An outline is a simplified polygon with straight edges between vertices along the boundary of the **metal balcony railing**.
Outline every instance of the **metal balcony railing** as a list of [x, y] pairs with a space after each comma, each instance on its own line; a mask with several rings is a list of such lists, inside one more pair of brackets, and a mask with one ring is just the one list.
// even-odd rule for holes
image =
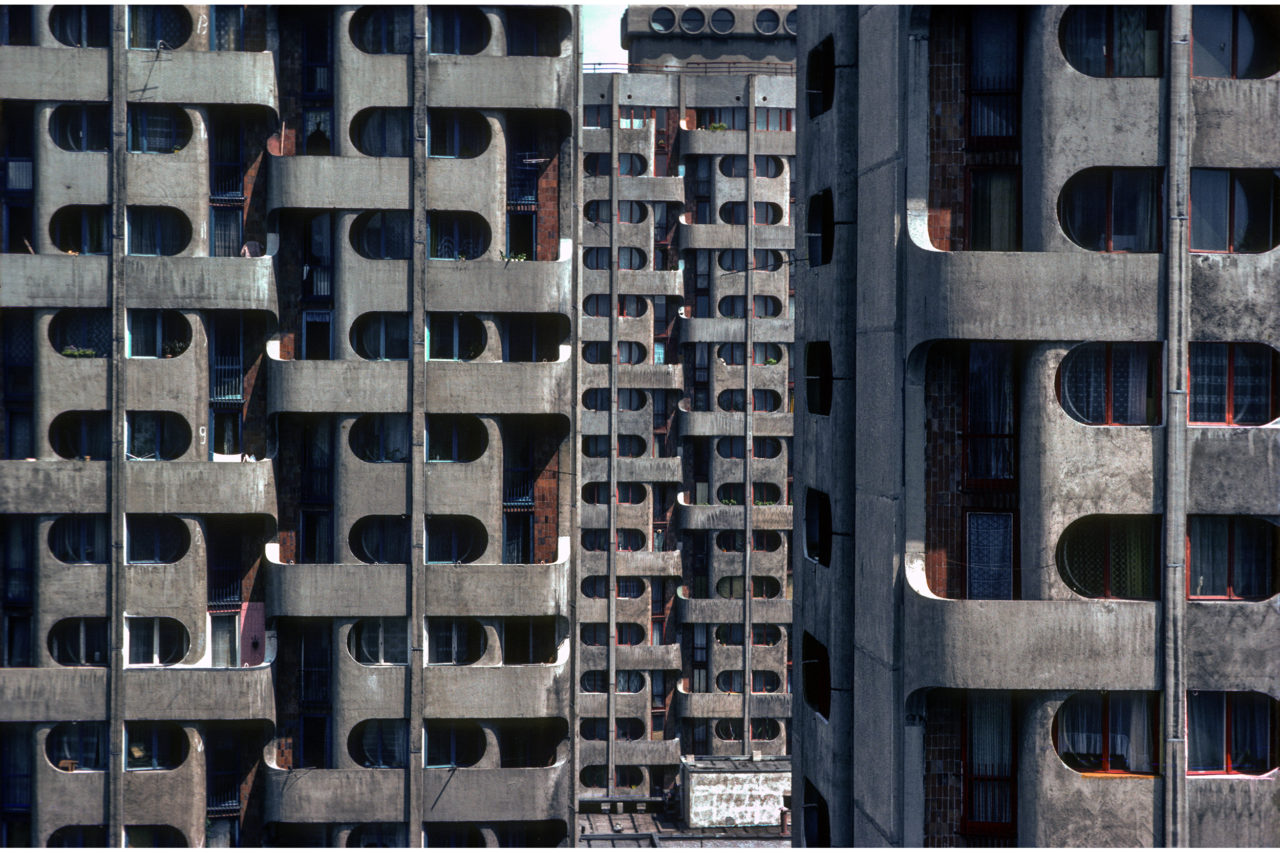
[[238, 355], [222, 356], [214, 354], [212, 369], [210, 393], [210, 399], [214, 401], [243, 401], [243, 386], [241, 361]]
[[328, 263], [312, 265], [307, 263], [303, 267], [303, 297], [313, 299], [332, 298], [333, 267]]
[[329, 700], [329, 687], [330, 675], [328, 667], [317, 667], [313, 668], [304, 666], [300, 670], [300, 682], [299, 701], [308, 704], [327, 704]]
[[503, 500], [504, 507], [525, 507], [532, 508], [534, 501], [534, 484], [537, 478], [535, 473], [528, 471], [514, 471], [508, 470], [504, 475]]
[[233, 567], [223, 566], [211, 566], [209, 570], [208, 591], [209, 606], [214, 607], [238, 606], [241, 602], [241, 584], [238, 571]]
[[207, 781], [206, 794], [206, 806], [208, 811], [238, 810], [240, 806], [240, 783], [239, 774], [235, 772], [219, 771], [210, 771]]
[[244, 198], [243, 175], [239, 162], [229, 164], [215, 164], [211, 166], [210, 192], [211, 198], [228, 199], [240, 199]]
[[651, 64], [629, 63], [588, 63], [583, 66], [584, 73], [660, 73], [712, 75], [768, 74], [793, 76], [795, 72], [795, 63], [736, 61], [692, 61], [681, 63]]

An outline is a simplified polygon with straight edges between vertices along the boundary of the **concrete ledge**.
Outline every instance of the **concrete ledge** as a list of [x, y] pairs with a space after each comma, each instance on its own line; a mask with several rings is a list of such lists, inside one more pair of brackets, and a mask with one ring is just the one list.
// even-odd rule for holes
[[1191, 136], [1191, 167], [1273, 168], [1280, 159], [1280, 136], [1264, 121], [1258, 121], [1256, 117], [1273, 114], [1280, 102], [1280, 78], [1273, 76], [1267, 79], [1242, 81], [1227, 79], [1191, 78], [1190, 90], [1194, 112], [1194, 132]]
[[151, 257], [129, 256], [123, 259], [122, 274], [127, 280], [127, 303], [130, 308], [181, 308], [189, 310], [252, 310], [277, 312], [277, 295], [273, 258], [207, 257]]
[[[1254, 341], [1270, 343], [1273, 347], [1280, 343], [1280, 319], [1272, 308], [1274, 283], [1280, 275], [1280, 250], [1260, 254], [1194, 254], [1190, 256], [1191, 280], [1191, 341]], [[1280, 162], [1279, 153], [1275, 162]]]
[[272, 671], [270, 665], [252, 668], [201, 669], [174, 667], [152, 668], [128, 668], [124, 669], [125, 715], [126, 719], [171, 720], [275, 720], [275, 708]]
[[630, 646], [619, 646], [615, 651], [618, 669], [659, 670], [681, 670], [681, 647], [679, 643], [663, 645], [651, 646], [642, 645]]
[[[107, 692], [108, 672], [106, 667], [67, 667], [55, 666], [44, 668], [6, 668], [0, 678], [0, 716], [7, 721], [43, 721], [47, 722], [99, 720], [107, 719]], [[40, 646], [45, 645], [45, 638], [40, 638]]]
[[326, 156], [308, 156], [268, 157], [268, 209], [291, 208], [324, 208], [405, 210], [410, 207], [409, 191], [411, 157], [374, 157], [355, 155], [346, 157]]
[[267, 612], [277, 616], [304, 617], [355, 617], [371, 615], [405, 615], [406, 568], [401, 565], [375, 564], [287, 564], [267, 563], [266, 573]]
[[[566, 676], [568, 664], [497, 667], [469, 666], [426, 666], [424, 678], [425, 688], [424, 693], [425, 705], [436, 718], [485, 719], [553, 717], [567, 717], [569, 686]], [[483, 703], [475, 702], [477, 696], [487, 697]]]
[[224, 513], [232, 506], [239, 513], [274, 515], [277, 509], [274, 476], [274, 464], [270, 459], [254, 462], [127, 462], [124, 467], [126, 482], [126, 512]]
[[268, 766], [265, 776], [265, 820], [310, 823], [340, 823], [395, 822], [402, 819], [407, 776], [403, 769], [311, 769], [283, 770]]
[[571, 255], [558, 261], [507, 261], [473, 260], [464, 262], [446, 261], [428, 261], [426, 265], [426, 298], [433, 311], [489, 311], [500, 305], [504, 310], [516, 312], [572, 314], [575, 309], [572, 299], [572, 279], [574, 259]]
[[1280, 783], [1273, 772], [1266, 777], [1190, 777], [1186, 783], [1186, 806], [1189, 817], [1189, 842], [1192, 847], [1274, 847], [1280, 820]]
[[1280, 599], [1274, 598], [1261, 602], [1229, 601], [1188, 601], [1185, 614], [1186, 634], [1186, 684], [1193, 689], [1232, 691], [1259, 691], [1280, 698], [1280, 672], [1274, 664], [1280, 652]]
[[[22, 254], [0, 254], [0, 307], [46, 307], [51, 308], [72, 307], [76, 308], [105, 307], [107, 303], [107, 275], [109, 258], [104, 256], [74, 256], [58, 253], [42, 255]], [[9, 49], [0, 50], [0, 58]], [[1, 69], [0, 79], [5, 79]]]
[[[350, 412], [360, 413], [401, 412], [408, 394], [407, 361], [384, 361], [290, 360], [268, 359], [268, 413], [285, 412], [321, 413]], [[475, 411], [473, 405], [459, 411]]]
[[572, 362], [492, 363], [436, 361], [427, 363], [427, 410], [435, 414], [482, 412], [492, 414], [560, 413], [559, 401], [568, 399], [571, 392]]
[[[37, 101], [46, 100], [51, 92], [57, 92], [59, 99], [67, 101], [107, 101], [110, 76], [109, 51], [105, 49], [21, 46], [5, 46], [0, 51], [0, 79], [5, 81], [4, 98]], [[37, 15], [33, 25], [38, 27], [47, 25]]]
[[1280, 427], [1192, 427], [1188, 429], [1189, 456], [1188, 493], [1188, 513], [1280, 515], [1280, 493], [1274, 485], [1280, 481]]
[[617, 764], [650, 766], [657, 765], [676, 765], [680, 764], [681, 748], [681, 741], [677, 739], [667, 740], [616, 741], [614, 746]]
[[428, 768], [423, 771], [423, 818], [432, 821], [469, 821], [482, 815], [503, 820], [543, 820], [552, 815], [563, 814], [568, 805], [572, 786], [572, 763], [565, 762], [548, 768], [456, 769]]
[[[1027, 690], [1158, 690], [1156, 655], [1158, 605], [1154, 602], [1110, 600], [1048, 601], [964, 601], [927, 598], [909, 589], [905, 594], [903, 629], [905, 638], [904, 695], [923, 687], [945, 686], [969, 689]], [[1100, 671], [1097, 661], [1110, 662]]]
[[[274, 54], [268, 52], [222, 51], [177, 51], [127, 50], [127, 97], [130, 102], [205, 103], [266, 106], [276, 111], [277, 97]], [[105, 87], [106, 67], [101, 70]]]
[[[429, 565], [426, 571], [424, 584], [427, 615], [457, 616], [538, 616], [567, 614], [569, 597], [569, 567], [567, 563], [540, 565]], [[508, 592], [512, 589], [520, 589], [520, 594], [513, 598]]]
[[40, 461], [0, 460], [0, 513], [99, 513], [106, 512], [107, 504], [106, 494], [107, 461]]
[[573, 109], [572, 97], [574, 70], [567, 57], [515, 57], [480, 55], [469, 56], [431, 55], [428, 61], [428, 102], [438, 107], [527, 110], [536, 109]]

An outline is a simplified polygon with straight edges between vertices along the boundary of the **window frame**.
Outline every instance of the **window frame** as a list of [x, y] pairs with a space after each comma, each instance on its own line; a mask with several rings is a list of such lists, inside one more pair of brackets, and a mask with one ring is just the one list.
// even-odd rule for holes
[[[1188, 251], [1193, 254], [1265, 254], [1280, 245], [1280, 202], [1280, 170], [1252, 168], [1207, 168], [1195, 167], [1190, 170], [1190, 182], [1188, 192]], [[1191, 238], [1195, 231], [1195, 180], [1197, 173], [1225, 173], [1227, 177], [1227, 220], [1225, 229], [1227, 244], [1226, 249], [1211, 249], [1195, 248], [1191, 243]], [[1271, 245], [1264, 249], [1241, 249], [1236, 246], [1237, 229], [1236, 225], [1237, 201], [1241, 194], [1241, 187], [1248, 185], [1247, 177], [1269, 175], [1271, 184], [1270, 191], [1271, 198], [1270, 221]]]
[[[1191, 341], [1188, 347], [1187, 373], [1188, 405], [1188, 426], [1260, 427], [1275, 421], [1280, 414], [1280, 386], [1278, 382], [1277, 357], [1276, 352], [1266, 344], [1246, 341]], [[1192, 408], [1194, 393], [1193, 353], [1200, 346], [1227, 346], [1227, 365], [1225, 411], [1225, 421], [1192, 420]], [[1235, 409], [1235, 383], [1236, 355], [1238, 348], [1257, 348], [1266, 352], [1270, 362], [1268, 366], [1270, 393], [1268, 419], [1260, 422], [1237, 423]]]
[[1162, 516], [1150, 514], [1098, 514], [1076, 519], [1067, 526], [1058, 544], [1060, 576], [1064, 566], [1067, 574], [1072, 575], [1067, 562], [1066, 551], [1067, 544], [1066, 535], [1074, 525], [1090, 519], [1104, 528], [1095, 534], [1106, 543], [1102, 569], [1102, 593], [1097, 596], [1088, 596], [1067, 585], [1074, 594], [1089, 600], [1161, 601], [1162, 591], [1161, 557], [1163, 552], [1163, 543], [1157, 530], [1152, 535], [1152, 552], [1149, 569], [1152, 573], [1151, 581], [1152, 597], [1144, 598], [1115, 595], [1112, 591], [1112, 557], [1113, 527], [1117, 522], [1135, 524], [1131, 519], [1143, 519], [1145, 523], [1155, 528]]
[[[1083, 776], [1103, 775], [1148, 778], [1159, 778], [1162, 774], [1159, 734], [1161, 714], [1158, 702], [1159, 693], [1148, 691], [1078, 691], [1069, 696], [1055, 712], [1051, 736], [1052, 743], [1056, 754], [1070, 770]], [[1148, 729], [1151, 770], [1144, 772], [1110, 768], [1111, 760], [1110, 705], [1112, 693], [1132, 694], [1144, 698], [1148, 705]], [[1101, 769], [1076, 769], [1066, 762], [1059, 749], [1059, 743], [1062, 708], [1075, 697], [1094, 695], [1100, 696], [1101, 731]]]
[[[1004, 691], [980, 691], [998, 696], [1007, 702], [1009, 715], [1008, 747], [1010, 756], [1009, 771], [1007, 775], [977, 773], [972, 756], [974, 749], [971, 724], [974, 712], [975, 691], [966, 691], [961, 711], [962, 799], [963, 803], [960, 820], [960, 831], [964, 834], [1015, 838], [1017, 834], [1018, 768], [1017, 705], [1011, 693]], [[975, 785], [984, 782], [1007, 783], [1009, 791], [1010, 820], [1006, 822], [972, 820]]]
[[[1261, 519], [1250, 516], [1199, 514], [1191, 514], [1187, 520], [1186, 547], [1186, 599], [1193, 601], [1262, 601], [1275, 595], [1277, 587], [1277, 556], [1280, 552], [1277, 540], [1280, 536], [1280, 529]], [[1215, 520], [1226, 524], [1227, 559], [1226, 593], [1223, 595], [1192, 593], [1193, 561], [1192, 522], [1196, 519]], [[1269, 589], [1260, 597], [1235, 595], [1234, 587], [1237, 576], [1237, 525], [1242, 523], [1266, 526], [1269, 537], [1269, 552], [1263, 568], [1264, 585]]]
[[[1186, 776], [1220, 776], [1225, 775], [1256, 778], [1264, 776], [1275, 770], [1280, 760], [1276, 744], [1277, 722], [1277, 702], [1267, 694], [1250, 691], [1211, 691], [1187, 690], [1186, 735], [1188, 742]], [[1248, 697], [1262, 697], [1268, 704], [1267, 722], [1268, 728], [1266, 740], [1269, 752], [1265, 760], [1266, 769], [1251, 771], [1242, 771], [1234, 768], [1232, 757], [1232, 718], [1236, 711], [1234, 706]], [[1195, 699], [1207, 696], [1222, 698], [1222, 740], [1220, 744], [1221, 768], [1195, 770], [1191, 768], [1192, 749], [1190, 744], [1193, 734], [1192, 720]]]
[[[1055, 391], [1060, 407], [1071, 417], [1064, 396], [1063, 384], [1064, 374], [1062, 366], [1067, 363], [1072, 354], [1082, 346], [1105, 346], [1104, 362], [1105, 382], [1105, 418], [1103, 422], [1077, 421], [1087, 426], [1163, 426], [1164, 370], [1164, 350], [1160, 342], [1091, 342], [1073, 348], [1064, 355], [1055, 379]], [[1135, 345], [1147, 347], [1148, 369], [1155, 382], [1150, 395], [1156, 404], [1151, 423], [1134, 423], [1118, 422], [1114, 420], [1114, 372], [1113, 347], [1118, 344], [1125, 346]]]

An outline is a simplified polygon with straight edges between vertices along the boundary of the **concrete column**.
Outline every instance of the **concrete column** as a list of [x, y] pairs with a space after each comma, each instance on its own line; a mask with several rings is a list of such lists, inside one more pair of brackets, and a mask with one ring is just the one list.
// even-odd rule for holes
[[617, 551], [615, 542], [617, 529], [616, 506], [617, 483], [616, 456], [618, 437], [618, 366], [616, 357], [618, 334], [618, 247], [617, 243], [619, 118], [620, 80], [618, 74], [610, 77], [610, 152], [609, 283], [609, 427], [610, 452], [608, 458], [608, 545], [607, 552], [608, 580], [607, 615], [608, 632], [607, 649], [608, 682], [606, 755], [607, 759], [607, 796], [615, 795], [616, 744], [615, 740], [616, 700]]
[[754, 400], [752, 382], [754, 354], [753, 347], [753, 287], [755, 231], [754, 212], [755, 189], [754, 160], [757, 138], [755, 124], [757, 75], [747, 76], [746, 94], [747, 108], [745, 200], [747, 219], [745, 228], [744, 339], [743, 381], [744, 385], [744, 413], [743, 426], [744, 446], [743, 479], [744, 490], [743, 605], [743, 697], [741, 750], [744, 755], [751, 754], [750, 727], [752, 688], [753, 684], [752, 589], [751, 561], [753, 545], [753, 421]]

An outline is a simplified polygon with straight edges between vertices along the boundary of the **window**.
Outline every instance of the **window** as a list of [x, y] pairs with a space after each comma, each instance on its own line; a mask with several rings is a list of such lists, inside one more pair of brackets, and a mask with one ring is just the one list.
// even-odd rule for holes
[[58, 663], [65, 666], [107, 666], [107, 621], [102, 618], [76, 618], [62, 620], [55, 624], [49, 635], [49, 648], [51, 656]]
[[185, 9], [179, 6], [151, 6], [129, 5], [128, 10], [128, 46], [132, 49], [174, 49], [183, 45], [191, 35], [191, 20]]
[[1188, 598], [1261, 600], [1271, 597], [1277, 590], [1276, 527], [1260, 519], [1245, 517], [1193, 515], [1188, 518]]
[[109, 549], [106, 516], [101, 514], [61, 516], [52, 523], [48, 536], [50, 549], [54, 557], [64, 563], [76, 564], [105, 563], [109, 561]]
[[1165, 9], [1160, 7], [1126, 6], [1072, 6], [1063, 14], [1059, 33], [1062, 52], [1070, 64], [1081, 73], [1094, 77], [1157, 77], [1161, 75], [1161, 43], [1163, 39]]
[[351, 137], [357, 149], [363, 154], [381, 157], [409, 157], [412, 152], [412, 114], [408, 108], [374, 108], [365, 110], [358, 114], [352, 122]]
[[467, 110], [430, 110], [428, 117], [428, 156], [434, 158], [447, 158], [466, 159], [478, 156], [487, 149], [489, 142], [489, 126], [486, 119], [478, 112]]
[[641, 270], [645, 268], [647, 260], [645, 252], [639, 248], [629, 247], [620, 247], [618, 250], [618, 268], [621, 270]]
[[1187, 701], [1188, 773], [1261, 775], [1278, 766], [1274, 734], [1277, 702], [1266, 695], [1251, 692], [1189, 691]]
[[184, 626], [175, 619], [152, 617], [128, 617], [126, 621], [129, 654], [128, 661], [129, 665], [156, 666], [169, 665], [180, 662], [186, 655], [189, 644], [188, 634]]
[[968, 693], [964, 709], [964, 799], [962, 829], [965, 833], [1001, 836], [1016, 835], [1016, 827], [1014, 822], [1017, 781], [1015, 777], [1013, 707], [1012, 697], [1008, 693], [992, 691], [973, 691]]
[[644, 672], [637, 670], [616, 670], [616, 689], [618, 693], [637, 693], [644, 689]]
[[1269, 21], [1269, 13], [1263, 9], [1240, 6], [1199, 6], [1192, 9], [1192, 75], [1198, 77], [1257, 79], [1271, 76], [1280, 68], [1276, 48], [1278, 41], [1274, 27]]
[[102, 461], [110, 458], [110, 435], [109, 412], [67, 412], [58, 415], [50, 426], [49, 435], [51, 447], [57, 455], [65, 459]]
[[1160, 169], [1118, 168], [1091, 168], [1080, 172], [1068, 179], [1059, 198], [1058, 211], [1060, 223], [1068, 238], [1085, 249], [1103, 252], [1157, 252], [1161, 250], [1162, 238], [1160, 229], [1162, 173]]
[[502, 661], [504, 665], [535, 665], [555, 663], [557, 655], [556, 617], [507, 617], [501, 624]]
[[777, 12], [771, 9], [764, 9], [757, 13], [755, 19], [755, 26], [758, 32], [765, 35], [771, 35], [777, 32], [780, 22]]
[[[490, 239], [488, 226], [479, 215], [467, 212], [449, 212], [431, 211], [428, 215], [428, 255], [430, 259], [455, 260], [465, 260], [478, 258], [488, 250]], [[407, 224], [404, 233], [404, 257], [408, 257], [409, 228]]]
[[177, 311], [149, 309], [129, 309], [128, 314], [128, 356], [132, 358], [153, 358], [177, 356], [186, 350], [191, 340], [191, 328], [186, 319]]
[[407, 414], [381, 414], [377, 415], [363, 415], [352, 425], [349, 435], [349, 443], [356, 456], [365, 461], [377, 463], [390, 462], [408, 462], [410, 455], [410, 420]]
[[350, 26], [351, 39], [358, 49], [368, 54], [407, 54], [411, 52], [412, 42], [412, 6], [390, 6], [386, 7], [366, 7], [359, 10], [352, 18]]
[[48, 761], [63, 772], [81, 771], [99, 771], [107, 769], [108, 739], [105, 722], [65, 722], [57, 725], [48, 734], [45, 742]]
[[[238, 645], [239, 633], [239, 617], [237, 613], [225, 613], [223, 614], [210, 614], [209, 621], [211, 655], [210, 666], [217, 668], [230, 668], [239, 666], [240, 660]], [[234, 595], [238, 601], [239, 593], [238, 584]]]
[[695, 111], [695, 128], [699, 130], [747, 130], [747, 109], [743, 107], [719, 107], [717, 108], [700, 108]]
[[1098, 516], [1081, 518], [1065, 529], [1059, 544], [1057, 558], [1060, 573], [1067, 585], [1080, 595], [1093, 598], [1112, 598], [1154, 600], [1159, 597], [1157, 582], [1159, 575], [1159, 516]]
[[238, 257], [245, 245], [243, 238], [243, 210], [238, 206], [210, 206], [211, 226], [210, 251], [211, 257]]
[[1157, 772], [1158, 753], [1155, 738], [1156, 723], [1160, 718], [1156, 704], [1157, 694], [1134, 692], [1077, 693], [1065, 701], [1055, 716], [1054, 740], [1057, 752], [1067, 766], [1078, 772], [1095, 772], [1151, 775]]
[[478, 419], [472, 416], [429, 415], [427, 419], [427, 462], [470, 462], [480, 457], [487, 447], [488, 435], [486, 428]]
[[1010, 512], [966, 512], [966, 552], [967, 598], [1009, 600], [1014, 597], [1014, 514]]
[[1015, 479], [1015, 437], [1012, 349], [1008, 344], [975, 342], [969, 345], [963, 434], [964, 458], [964, 478], [967, 486], [996, 485]]
[[806, 344], [805, 355], [805, 388], [807, 409], [811, 414], [829, 415], [831, 410], [833, 383], [832, 353], [829, 342], [821, 341]]
[[353, 658], [359, 663], [366, 665], [403, 665], [408, 663], [408, 633], [403, 618], [388, 617], [362, 619], [353, 625], [348, 638], [348, 649]]
[[1252, 426], [1270, 422], [1276, 416], [1273, 361], [1274, 353], [1268, 346], [1261, 344], [1192, 342], [1189, 346], [1189, 370], [1191, 381], [1189, 420], [1194, 423]]
[[211, 39], [211, 49], [218, 51], [236, 51], [245, 50], [244, 27], [244, 7], [235, 5], [210, 5], [211, 23], [210, 27]]
[[1270, 170], [1216, 169], [1191, 169], [1190, 249], [1194, 252], [1216, 252], [1257, 253], [1269, 251], [1280, 242], [1280, 218], [1277, 214], [1277, 206], [1280, 202], [1280, 173]]
[[[586, 128], [606, 128], [610, 126], [612, 111], [611, 105], [604, 104], [596, 105], [583, 105], [584, 124], [582, 125]], [[606, 165], [608, 161], [608, 154], [587, 155], [604, 158]], [[608, 165], [598, 174], [606, 174], [610, 171]]]
[[485, 334], [484, 329], [478, 318], [471, 314], [441, 313], [430, 313], [427, 318], [427, 354], [429, 360], [458, 360], [469, 361], [479, 356], [485, 347]]
[[153, 461], [177, 459], [185, 453], [191, 442], [191, 432], [183, 418], [172, 412], [128, 412], [126, 423], [127, 438], [126, 459], [134, 461]]
[[681, 13], [680, 20], [680, 26], [683, 31], [690, 34], [700, 32], [705, 27], [706, 21], [704, 13], [700, 9], [694, 8], [687, 8]]
[[805, 702], [825, 719], [830, 718], [831, 681], [830, 658], [827, 648], [806, 631], [802, 636], [801, 661], [801, 677]]
[[966, 248], [973, 251], [1017, 251], [1021, 249], [1020, 230], [1020, 193], [1018, 167], [971, 168], [968, 172], [968, 194], [970, 226]]
[[829, 36], [809, 52], [807, 61], [806, 84], [806, 101], [808, 113], [811, 119], [828, 111], [833, 104], [835, 83], [835, 61], [833, 37]]
[[384, 769], [391, 768], [405, 768], [407, 761], [407, 726], [405, 720], [393, 719], [367, 720], [354, 727], [348, 741], [348, 750], [353, 760], [364, 767]]
[[1017, 9], [1007, 8], [991, 9], [969, 16], [970, 30], [967, 99], [967, 131], [969, 143], [978, 147], [1002, 147], [1019, 136], [1020, 35]]
[[32, 45], [32, 7], [26, 6], [6, 6], [0, 9], [0, 45]]
[[127, 149], [133, 153], [173, 153], [182, 149], [190, 139], [192, 128], [185, 110], [170, 106], [155, 106], [133, 105], [128, 111]]
[[127, 722], [125, 726], [126, 732], [126, 762], [125, 767], [126, 771], [147, 770], [174, 770], [183, 763], [187, 755], [188, 743], [187, 735], [180, 726], [172, 723], [142, 722]]
[[[637, 154], [623, 153], [618, 155], [618, 174], [621, 176], [643, 176], [647, 169], [647, 163], [644, 157]], [[621, 220], [624, 221], [643, 221], [643, 214], [640, 219], [632, 220]]]
[[484, 16], [478, 9], [460, 6], [430, 6], [428, 12], [429, 52], [433, 54], [472, 55], [479, 53], [490, 40], [489, 26]]
[[486, 645], [484, 628], [476, 621], [469, 619], [461, 619], [429, 617], [427, 621], [427, 659], [429, 664], [438, 665], [467, 665], [475, 662], [483, 655]]
[[618, 218], [619, 222], [633, 224], [643, 222], [647, 217], [647, 209], [644, 203], [635, 201], [622, 200], [618, 202]]
[[109, 106], [103, 105], [61, 105], [54, 110], [50, 119], [50, 131], [53, 141], [64, 150], [75, 152], [105, 152], [109, 150], [110, 120]]
[[470, 767], [479, 762], [485, 753], [486, 745], [485, 733], [479, 724], [471, 721], [451, 720], [427, 720], [424, 724], [424, 766], [428, 768], [447, 768]]
[[363, 215], [352, 227], [352, 241], [354, 247], [361, 256], [372, 259], [405, 260], [411, 256], [412, 215], [407, 211], [389, 211], [380, 211]]
[[484, 528], [475, 519], [461, 516], [428, 516], [426, 524], [426, 563], [469, 563], [479, 558], [484, 550], [487, 537]]
[[126, 561], [131, 564], [170, 563], [176, 562], [188, 553], [190, 537], [185, 521], [174, 516], [128, 513], [126, 517]]
[[55, 38], [61, 43], [71, 47], [85, 47], [104, 48], [108, 46], [110, 34], [110, 6], [71, 6], [54, 6], [50, 14], [50, 27]]
[[328, 310], [303, 310], [302, 315], [302, 346], [301, 359], [306, 360], [328, 360], [332, 355], [332, 312]]
[[52, 242], [59, 251], [75, 255], [101, 255], [110, 253], [110, 239], [108, 227], [108, 208], [104, 206], [73, 206], [62, 207], [51, 217], [50, 228]]
[[371, 312], [360, 316], [352, 327], [351, 338], [352, 348], [363, 358], [374, 360], [406, 360], [409, 356], [409, 319], [407, 314], [390, 312]]
[[718, 8], [712, 14], [710, 20], [711, 29], [716, 33], [721, 35], [729, 33], [733, 30], [735, 23], [735, 17], [733, 12], [726, 8]]
[[1160, 422], [1161, 374], [1162, 363], [1160, 344], [1132, 343], [1092, 343], [1074, 347], [1063, 360], [1058, 377], [1058, 395], [1060, 404], [1073, 419], [1090, 425], [1153, 425]]
[[794, 130], [794, 110], [779, 108], [766, 108], [758, 107], [755, 111], [755, 130], [760, 131], [787, 132]]
[[831, 263], [834, 244], [834, 218], [832, 193], [829, 189], [809, 198], [806, 235], [809, 266], [814, 267]]
[[191, 238], [191, 228], [184, 214], [174, 208], [164, 207], [129, 206], [127, 223], [128, 255], [174, 256], [187, 247]]
[[409, 561], [410, 537], [407, 517], [385, 515], [387, 516], [367, 516], [358, 520], [351, 529], [350, 542], [353, 554], [361, 561], [375, 564], [404, 563]]

